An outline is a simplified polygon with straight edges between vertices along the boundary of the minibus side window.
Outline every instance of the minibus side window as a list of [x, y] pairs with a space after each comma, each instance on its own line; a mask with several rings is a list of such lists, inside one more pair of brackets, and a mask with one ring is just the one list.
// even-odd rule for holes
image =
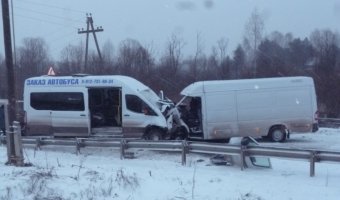
[[128, 110], [139, 113], [144, 113], [142, 114], [156, 116], [158, 115], [141, 99], [138, 96], [134, 95], [127, 94], [126, 96], [125, 94], [126, 101], [126, 105]]
[[44, 110], [65, 111], [84, 111], [85, 108], [84, 103], [84, 98], [82, 93], [78, 92], [38, 92], [36, 93], [31, 93], [30, 98], [31, 102], [30, 100], [31, 107], [37, 110]]

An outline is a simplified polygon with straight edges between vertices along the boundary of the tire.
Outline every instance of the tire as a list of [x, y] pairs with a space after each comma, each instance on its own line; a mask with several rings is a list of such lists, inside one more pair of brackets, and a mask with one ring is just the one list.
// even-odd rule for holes
[[158, 141], [163, 139], [163, 135], [161, 130], [156, 128], [153, 128], [149, 130], [146, 137], [147, 140]]
[[176, 140], [186, 140], [188, 137], [188, 135], [186, 131], [182, 129], [183, 130], [179, 130], [174, 136], [173, 139]]
[[181, 134], [176, 134], [174, 138], [174, 140], [183, 140], [187, 139], [187, 137]]
[[279, 127], [275, 128], [274, 128], [271, 130], [269, 135], [272, 141], [275, 142], [284, 142], [286, 138], [286, 134], [283, 128]]

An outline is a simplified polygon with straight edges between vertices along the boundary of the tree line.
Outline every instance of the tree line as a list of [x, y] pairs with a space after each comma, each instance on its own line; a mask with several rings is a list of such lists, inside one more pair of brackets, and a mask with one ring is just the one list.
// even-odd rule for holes
[[[34, 76], [45, 75], [51, 65], [58, 75], [70, 75], [80, 73], [99, 75], [126, 75], [136, 78], [156, 91], [163, 90], [168, 97], [176, 101], [180, 98], [179, 93], [186, 86], [195, 81], [208, 80], [223, 80], [270, 77], [297, 76], [311, 76], [315, 81], [319, 110], [328, 117], [338, 117], [340, 113], [340, 93], [338, 89], [340, 82], [340, 52], [339, 33], [328, 29], [314, 31], [307, 37], [303, 38], [295, 37], [290, 33], [284, 34], [276, 31], [264, 36], [263, 31], [263, 21], [255, 10], [247, 23], [244, 39], [233, 51], [227, 52], [228, 39], [219, 39], [208, 54], [204, 53], [203, 37], [198, 32], [196, 36], [196, 47], [192, 56], [184, 56], [183, 51], [186, 42], [175, 34], [170, 36], [164, 48], [162, 55], [156, 58], [152, 46], [142, 45], [139, 41], [132, 39], [127, 39], [121, 42], [116, 50], [111, 42], [106, 42], [101, 49], [102, 53], [101, 61], [95, 51], [89, 52], [87, 68], [84, 68], [84, 61], [85, 49], [83, 44], [69, 45], [63, 48], [58, 60], [51, 60], [48, 45], [43, 38], [25, 38], [21, 45], [17, 47], [15, 69], [16, 81], [16, 95], [18, 99], [22, 99], [24, 79]], [[4, 57], [0, 56], [0, 77], [1, 81], [0, 90], [0, 98], [6, 98], [6, 71]]]

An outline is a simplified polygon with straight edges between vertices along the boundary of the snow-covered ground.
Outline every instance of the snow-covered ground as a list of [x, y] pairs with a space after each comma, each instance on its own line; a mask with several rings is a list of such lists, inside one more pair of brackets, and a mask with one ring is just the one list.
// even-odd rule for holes
[[[340, 200], [340, 163], [316, 163], [316, 177], [309, 177], [309, 163], [304, 161], [284, 159], [271, 159], [272, 169], [248, 168], [241, 172], [240, 166], [215, 166], [210, 163], [209, 156], [189, 153], [186, 166], [181, 166], [181, 154], [173, 152], [161, 152], [139, 151], [135, 152], [137, 158], [121, 160], [119, 156], [119, 151], [114, 149], [87, 148], [82, 150], [80, 155], [75, 154], [75, 148], [63, 148], [53, 149], [49, 147], [43, 147], [44, 150], [35, 151], [31, 148], [24, 149], [25, 161], [34, 164], [30, 167], [17, 167], [4, 165], [7, 160], [6, 146], [0, 146], [0, 199], [8, 200], [27, 199], [117, 199], [151, 199], [168, 200], [185, 199], [199, 199], [244, 200], [297, 200], [301, 199], [318, 200]], [[264, 145], [289, 146], [297, 148], [320, 149], [329, 149], [335, 151], [340, 151], [340, 129], [323, 129], [316, 133], [310, 134], [293, 134], [290, 140], [282, 144], [276, 144], [265, 141], [259, 141]]]

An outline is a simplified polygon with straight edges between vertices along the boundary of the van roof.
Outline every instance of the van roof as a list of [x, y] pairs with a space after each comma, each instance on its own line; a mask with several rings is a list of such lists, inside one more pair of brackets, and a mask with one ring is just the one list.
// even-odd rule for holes
[[105, 75], [103, 76], [99, 75], [97, 76], [45, 76], [35, 77], [29, 78], [25, 80], [25, 87], [106, 87], [112, 86], [121, 87], [124, 85], [134, 90], [141, 91], [151, 89], [139, 81], [131, 77], [119, 75]]
[[199, 96], [207, 92], [216, 92], [229, 91], [246, 90], [250, 90], [268, 88], [281, 88], [294, 86], [298, 85], [301, 86], [306, 85], [314, 87], [314, 83], [312, 78], [308, 77], [299, 76], [297, 77], [289, 77], [267, 78], [250, 79], [228, 80], [223, 80], [203, 81], [195, 82], [184, 88], [181, 92], [182, 95], [189, 96]]

